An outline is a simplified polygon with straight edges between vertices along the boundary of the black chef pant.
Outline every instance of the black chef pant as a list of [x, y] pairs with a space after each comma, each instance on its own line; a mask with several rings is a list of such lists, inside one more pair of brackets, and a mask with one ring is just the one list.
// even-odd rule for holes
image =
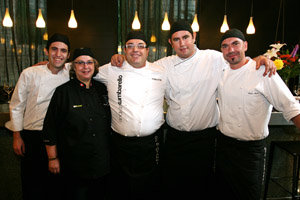
[[163, 150], [162, 165], [162, 184], [165, 199], [209, 199], [213, 199], [214, 169], [215, 147], [216, 134], [217, 132], [215, 127], [209, 128], [199, 131], [185, 132], [187, 131], [179, 131], [169, 126], [168, 125], [167, 133]]
[[216, 172], [218, 183], [217, 190], [223, 199], [240, 200], [259, 200], [261, 195], [263, 183], [263, 171], [265, 166], [266, 150], [266, 144], [265, 139], [261, 140], [251, 141], [241, 141], [224, 135], [220, 133], [217, 139], [217, 149], [216, 168]]
[[160, 146], [164, 129], [161, 128], [154, 133], [150, 135], [142, 137], [127, 137], [113, 131], [111, 145], [111, 162], [110, 195], [110, 199], [136, 200], [161, 199], [160, 188]]
[[39, 200], [62, 199], [61, 194], [60, 180], [60, 176], [52, 174], [48, 169], [48, 157], [46, 152], [45, 145], [42, 139], [42, 131], [30, 130], [21, 130], [21, 136], [25, 145], [25, 152], [23, 157], [21, 157], [21, 178], [22, 186], [23, 200]]

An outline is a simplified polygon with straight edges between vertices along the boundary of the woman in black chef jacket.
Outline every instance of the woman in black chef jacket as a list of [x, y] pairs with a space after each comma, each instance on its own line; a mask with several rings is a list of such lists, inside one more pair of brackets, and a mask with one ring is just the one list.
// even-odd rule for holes
[[60, 174], [64, 182], [64, 189], [65, 199], [79, 200], [100, 199], [105, 199], [106, 193], [107, 177], [110, 168], [109, 163], [109, 151], [110, 113], [107, 98], [107, 91], [105, 85], [99, 82], [94, 81], [92, 77], [98, 72], [99, 65], [92, 52], [89, 48], [75, 49], [70, 71], [70, 81], [56, 88], [56, 89], [49, 105], [47, 113], [44, 121], [43, 136], [46, 147], [49, 160], [49, 171], [55, 174]]

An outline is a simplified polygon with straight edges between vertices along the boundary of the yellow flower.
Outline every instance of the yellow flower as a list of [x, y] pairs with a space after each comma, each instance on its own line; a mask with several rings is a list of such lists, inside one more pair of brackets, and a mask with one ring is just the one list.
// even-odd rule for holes
[[277, 60], [273, 61], [277, 69], [277, 70], [281, 70], [283, 68], [284, 64], [282, 60], [280, 59], [275, 59]]

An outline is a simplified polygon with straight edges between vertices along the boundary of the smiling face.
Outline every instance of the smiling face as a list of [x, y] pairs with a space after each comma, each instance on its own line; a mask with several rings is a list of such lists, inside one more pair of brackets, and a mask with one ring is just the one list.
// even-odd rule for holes
[[68, 50], [68, 46], [65, 43], [61, 42], [54, 42], [50, 44], [49, 48], [50, 49], [46, 51], [46, 55], [48, 56], [49, 62], [48, 66], [50, 70], [54, 73], [56, 73], [61, 70], [64, 66], [65, 62], [66, 62], [70, 55]]
[[76, 74], [77, 79], [82, 82], [86, 84], [87, 86], [90, 81], [93, 75], [95, 70], [95, 65], [94, 60], [92, 57], [85, 55], [84, 55], [77, 57], [74, 61], [74, 70]]
[[235, 37], [231, 37], [222, 41], [221, 46], [221, 50], [226, 61], [228, 61], [232, 69], [237, 69], [243, 66], [247, 61], [246, 56], [245, 58], [245, 53], [247, 50], [247, 42]]
[[145, 66], [149, 51], [149, 48], [146, 48], [146, 44], [143, 40], [137, 39], [131, 39], [127, 41], [126, 44], [124, 51], [125, 51], [125, 55], [127, 62], [131, 65], [136, 68], [140, 68]]
[[195, 49], [194, 45], [195, 41], [195, 33], [192, 35], [189, 31], [183, 30], [182, 31], [178, 31], [172, 34], [171, 39], [170, 37], [169, 42], [176, 53], [180, 58], [187, 58], [191, 56], [195, 53]]

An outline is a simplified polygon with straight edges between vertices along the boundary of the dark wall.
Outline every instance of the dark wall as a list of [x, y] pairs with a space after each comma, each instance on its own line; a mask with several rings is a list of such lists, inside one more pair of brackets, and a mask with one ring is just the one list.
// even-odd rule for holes
[[[256, 30], [255, 35], [249, 35], [245, 34], [246, 38], [249, 42], [247, 54], [252, 57], [264, 53], [268, 49], [270, 44], [280, 41], [288, 44], [289, 48], [293, 48], [300, 40], [300, 0], [257, 0], [253, 0], [253, 19]], [[211, 48], [219, 50], [219, 41], [221, 37], [220, 28], [223, 21], [224, 11], [224, 0], [198, 0], [200, 3], [200, 13], [198, 18], [200, 25], [200, 32], [198, 35], [198, 46], [202, 49]], [[230, 28], [239, 28], [244, 34], [249, 23], [251, 8], [251, 0], [227, 0], [227, 18]], [[284, 12], [281, 12], [279, 20], [277, 38], [275, 38], [279, 13], [280, 3], [281, 1], [283, 2]]]
[[[108, 63], [112, 54], [116, 53], [117, 47], [117, 0], [85, 0], [87, 1], [74, 0], [74, 6], [75, 14], [78, 24], [78, 29], [71, 29], [67, 27], [70, 14], [71, 4], [71, 0], [66, 1], [62, 0], [49, 0], [47, 4], [48, 8], [48, 28], [49, 36], [55, 32], [65, 33], [70, 37], [72, 49], [84, 46], [92, 47], [100, 64]], [[254, 23], [256, 30], [255, 35], [245, 35], [249, 43], [247, 54], [252, 57], [262, 54], [268, 49], [270, 44], [278, 41], [287, 43], [290, 50], [300, 39], [300, 0], [259, 0], [253, 0], [254, 4], [253, 11]], [[197, 37], [197, 43], [200, 49], [205, 49], [207, 48], [219, 50], [219, 40], [221, 36], [220, 29], [223, 20], [224, 12], [224, 0], [198, 0], [200, 31]], [[237, 28], [241, 30], [245, 33], [249, 22], [251, 6], [251, 0], [227, 0], [227, 7], [228, 23], [231, 28]], [[283, 2], [284, 12], [280, 13], [279, 23], [278, 23], [279, 10], [281, 1]], [[276, 29], [278, 29], [276, 38]]]
[[71, 0], [66, 1], [64, 0], [49, 0], [47, 3], [47, 15], [48, 33], [49, 37], [56, 32], [62, 33], [68, 35], [71, 43], [71, 58], [74, 49], [85, 46], [92, 48], [96, 58], [101, 65], [110, 62], [110, 56], [117, 52], [117, 1], [113, 0], [84, 0], [86, 1], [78, 0], [73, 0], [74, 9], [75, 15], [78, 25], [79, 26], [75, 29], [68, 28], [68, 23], [70, 15], [71, 6]]

